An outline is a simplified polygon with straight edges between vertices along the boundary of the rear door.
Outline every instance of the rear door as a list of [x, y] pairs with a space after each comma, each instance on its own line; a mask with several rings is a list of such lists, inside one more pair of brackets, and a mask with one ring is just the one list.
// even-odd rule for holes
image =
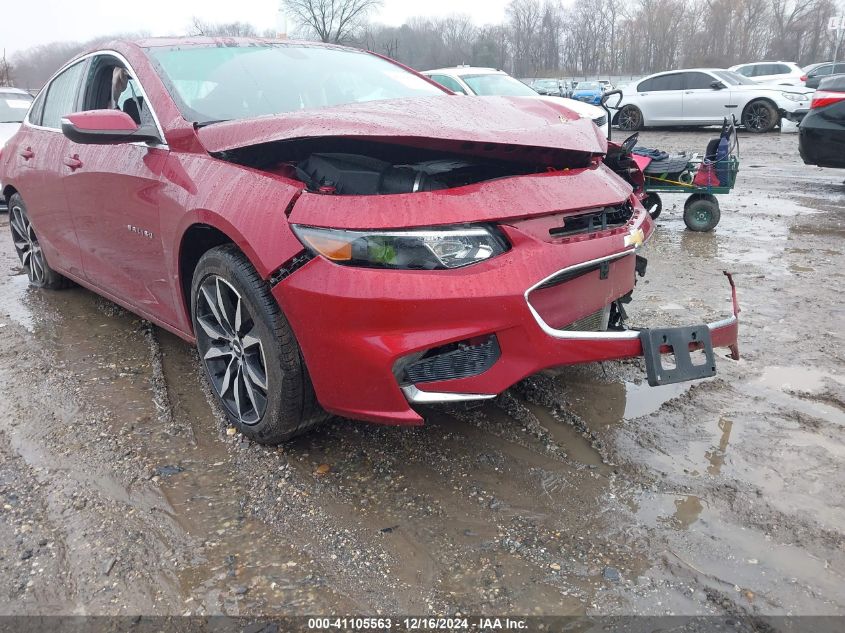
[[701, 71], [684, 72], [684, 86], [683, 115], [685, 123], [692, 124], [717, 124], [722, 122], [724, 117], [729, 115], [733, 110], [729, 107], [731, 103], [731, 91], [727, 88], [716, 89], [711, 86], [718, 79], [709, 74]]
[[29, 115], [29, 121], [24, 123], [24, 132], [17, 147], [17, 159], [23, 168], [19, 188], [35, 231], [51, 267], [78, 277], [83, 277], [81, 258], [74, 224], [65, 198], [62, 180], [64, 173], [62, 158], [65, 154], [68, 141], [61, 132], [61, 118], [75, 109], [82, 78], [87, 61], [83, 60], [68, 67], [60, 73], [43, 89]]
[[644, 115], [646, 125], [675, 125], [683, 122], [683, 100], [684, 84], [683, 73], [671, 73], [650, 78], [640, 83], [637, 88], [637, 100]]
[[[78, 235], [85, 275], [90, 282], [106, 292], [133, 305], [141, 312], [172, 324], [176, 322], [173, 295], [164, 254], [159, 218], [162, 188], [161, 177], [170, 151], [165, 145], [149, 145], [141, 142], [112, 145], [83, 145], [69, 141], [62, 155], [66, 162], [64, 185]], [[85, 75], [80, 111], [117, 107], [134, 117], [137, 123], [155, 121], [149, 102], [133, 71], [120, 59], [105, 53], [93, 57]], [[115, 71], [126, 70], [132, 78], [128, 83], [115, 78]]]

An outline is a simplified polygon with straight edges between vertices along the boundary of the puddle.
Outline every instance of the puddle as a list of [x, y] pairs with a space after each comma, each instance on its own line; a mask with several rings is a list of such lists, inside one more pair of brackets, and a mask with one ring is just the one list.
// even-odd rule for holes
[[20, 274], [8, 278], [7, 282], [3, 284], [3, 290], [0, 294], [0, 319], [6, 316], [13, 321], [21, 325], [29, 331], [33, 332], [33, 317], [32, 313], [27, 306], [27, 299], [30, 292], [28, 277], [24, 274]]
[[639, 383], [625, 382], [625, 407], [623, 415], [625, 419], [632, 419], [651, 414], [659, 410], [666, 402], [687, 392], [691, 386], [690, 382], [662, 385], [651, 387], [646, 381]]
[[762, 385], [784, 391], [797, 391], [816, 392], [822, 389], [826, 381], [834, 381], [845, 385], [845, 377], [827, 371], [801, 366], [771, 366], [765, 368], [758, 381]]

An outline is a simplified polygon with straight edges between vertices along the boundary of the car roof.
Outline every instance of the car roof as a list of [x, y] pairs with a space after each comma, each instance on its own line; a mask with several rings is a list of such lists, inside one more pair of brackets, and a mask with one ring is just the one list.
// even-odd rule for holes
[[495, 74], [508, 75], [504, 71], [493, 68], [464, 66], [459, 66], [455, 67], [447, 67], [423, 71], [422, 72], [427, 75], [432, 74], [449, 74], [459, 76], [485, 74]]
[[731, 67], [737, 67], [753, 65], [762, 64], [771, 64], [775, 63], [784, 64], [793, 64], [798, 65], [793, 62], [784, 61], [780, 60], [772, 60], [768, 61], [763, 61], [749, 62], [735, 65]]

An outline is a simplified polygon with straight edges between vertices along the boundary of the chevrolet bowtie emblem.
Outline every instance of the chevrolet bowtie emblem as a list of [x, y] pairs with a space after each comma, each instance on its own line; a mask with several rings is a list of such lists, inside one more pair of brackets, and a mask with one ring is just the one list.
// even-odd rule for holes
[[624, 243], [626, 247], [630, 246], [634, 246], [636, 247], [640, 246], [644, 243], [645, 239], [644, 233], [642, 229], [638, 227], [638, 229], [633, 230], [627, 235], [625, 237]]

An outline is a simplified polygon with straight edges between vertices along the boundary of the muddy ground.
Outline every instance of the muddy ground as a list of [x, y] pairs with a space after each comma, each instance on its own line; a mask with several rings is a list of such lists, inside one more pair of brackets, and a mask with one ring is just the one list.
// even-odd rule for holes
[[[231, 432], [210, 402], [190, 346], [87, 291], [43, 292], [29, 290], [8, 238], [7, 215], [0, 216], [0, 600], [0, 614], [305, 614], [321, 613], [654, 614], [845, 614], [845, 433], [845, 307], [841, 294], [845, 286], [845, 172], [804, 166], [797, 155], [797, 136], [741, 136], [742, 168], [736, 193], [722, 198], [722, 222], [711, 235], [686, 232], [681, 218], [682, 198], [667, 196], [657, 232], [644, 251], [650, 266], [630, 311], [643, 322], [695, 322], [729, 314], [729, 292], [722, 270], [735, 271], [742, 308], [741, 362], [719, 357], [717, 378], [694, 384], [648, 388], [641, 362], [604, 363], [543, 373], [478, 407], [429, 409], [423, 428], [380, 427], [339, 419], [281, 448], [262, 448]], [[644, 132], [641, 143], [667, 149], [703, 149], [712, 132]]]

